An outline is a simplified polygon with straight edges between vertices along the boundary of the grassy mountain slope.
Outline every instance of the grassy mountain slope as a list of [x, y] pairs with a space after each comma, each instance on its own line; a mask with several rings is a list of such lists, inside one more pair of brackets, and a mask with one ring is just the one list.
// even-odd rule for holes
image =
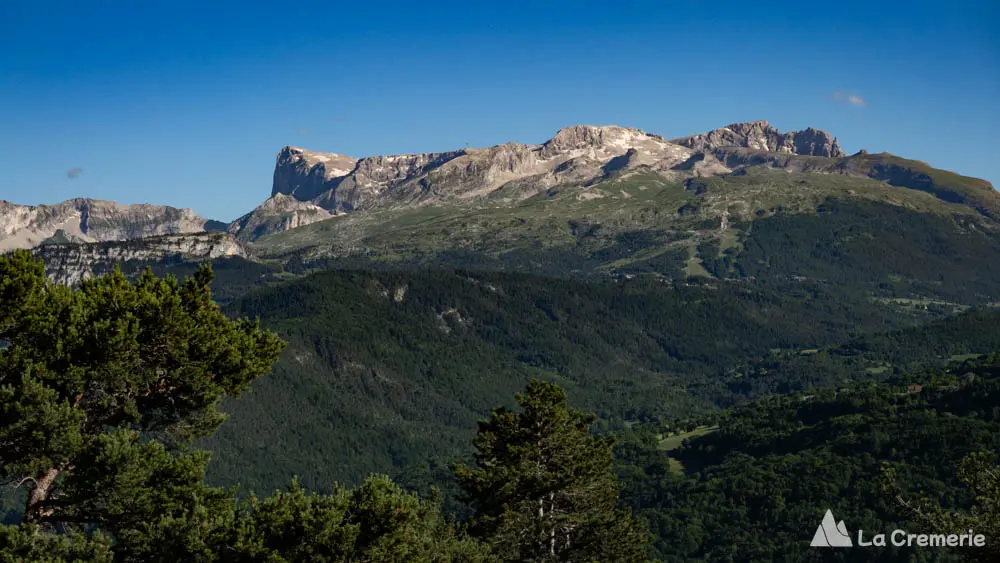
[[[610, 230], [648, 228], [666, 224], [691, 225], [698, 222], [682, 220], [691, 214], [676, 213], [684, 205], [697, 205], [702, 214], [717, 218], [727, 211], [749, 217], [779, 209], [789, 212], [811, 212], [820, 201], [829, 197], [851, 198], [885, 202], [915, 210], [948, 213], [973, 213], [976, 206], [964, 205], [980, 200], [999, 201], [1000, 197], [984, 182], [887, 155], [866, 155], [843, 160], [836, 174], [838, 160], [795, 156], [789, 158], [821, 160], [830, 167], [816, 170], [795, 171], [762, 164], [741, 169], [729, 175], [687, 179], [672, 172], [659, 172], [643, 166], [612, 175], [604, 181], [590, 186], [558, 186], [513, 205], [501, 205], [500, 201], [474, 200], [465, 207], [439, 207], [425, 206], [342, 215], [330, 220], [270, 236], [256, 243], [264, 254], [278, 254], [316, 245], [339, 251], [350, 250], [350, 244], [369, 241], [374, 245], [405, 242], [410, 234], [441, 232], [440, 228], [451, 228], [452, 233], [473, 235], [490, 233], [489, 227], [506, 228], [505, 221], [513, 219], [527, 230], [553, 217], [580, 220], [589, 215], [607, 221]], [[874, 171], [903, 168], [917, 175], [943, 179], [922, 190], [919, 182], [909, 182], [914, 188], [893, 185], [891, 173]], [[866, 170], [880, 178], [858, 177]], [[428, 244], [432, 241], [414, 240], [411, 244]]]
[[963, 202], [946, 201], [935, 194], [844, 174], [795, 172], [758, 165], [727, 176], [680, 180], [643, 168], [587, 188], [567, 186], [525, 200], [514, 206], [426, 207], [350, 214], [258, 240], [254, 250], [264, 257], [285, 261], [292, 271], [339, 268], [409, 269], [425, 267], [517, 271], [563, 276], [602, 275], [621, 273], [657, 273], [675, 279], [689, 277], [804, 276], [885, 289], [889, 298], [929, 297], [979, 303], [996, 299], [1000, 245], [1000, 225]]
[[895, 187], [925, 192], [944, 202], [963, 204], [981, 214], [995, 218], [1000, 217], [1000, 197], [988, 181], [935, 168], [924, 162], [904, 158], [888, 153], [870, 153], [862, 151], [850, 156], [831, 158], [782, 153], [775, 153], [745, 148], [721, 147], [714, 151], [717, 158], [740, 173], [745, 169], [765, 167], [816, 175], [826, 175], [833, 174], [875, 180]]
[[992, 185], [985, 180], [961, 175], [954, 172], [934, 168], [925, 162], [902, 158], [888, 153], [860, 154], [845, 160], [840, 166], [854, 173], [862, 173], [869, 177], [897, 186], [924, 191], [932, 194], [943, 201], [964, 204], [974, 208], [978, 211], [995, 219], [1000, 217], [1000, 199]]

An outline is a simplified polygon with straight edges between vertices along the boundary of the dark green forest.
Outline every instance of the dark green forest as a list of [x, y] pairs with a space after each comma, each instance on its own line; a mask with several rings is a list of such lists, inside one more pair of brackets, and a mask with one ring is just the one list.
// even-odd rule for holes
[[798, 276], [891, 298], [928, 297], [965, 304], [994, 302], [1000, 297], [997, 236], [986, 219], [972, 215], [951, 218], [927, 213], [914, 213], [898, 206], [830, 198], [822, 203], [815, 214], [776, 214], [762, 220], [741, 222], [734, 226], [742, 231], [741, 246], [728, 249], [715, 259], [719, 247], [709, 245], [701, 249], [708, 271], [725, 276], [785, 277]]
[[574, 402], [598, 414], [601, 427], [609, 431], [642, 420], [667, 420], [725, 408], [760, 396], [839, 384], [858, 378], [877, 380], [942, 358], [1000, 350], [999, 315], [986, 309], [926, 324], [933, 313], [888, 309], [869, 300], [844, 303], [850, 297], [821, 284], [766, 282], [703, 285], [645, 279], [585, 283], [517, 274], [483, 273], [334, 271], [253, 292], [227, 304], [225, 310], [234, 316], [258, 316], [290, 343], [271, 375], [257, 382], [252, 392], [225, 407], [233, 416], [207, 446], [217, 452], [211, 475], [225, 483], [239, 482], [255, 490], [269, 490], [294, 474], [311, 487], [344, 480], [355, 482], [375, 470], [403, 471], [424, 464], [427, 457], [454, 457], [465, 450], [476, 419], [506, 400], [531, 376], [563, 385]]
[[[961, 459], [976, 452], [1000, 452], [1000, 354], [913, 374], [882, 383], [861, 382], [839, 390], [827, 389], [811, 395], [781, 396], [757, 401], [696, 421], [709, 431], [683, 433], [683, 425], [641, 424], [619, 434], [617, 456], [627, 503], [651, 523], [660, 555], [670, 561], [789, 560], [827, 560], [809, 547], [807, 540], [827, 508], [851, 522], [851, 529], [890, 530], [900, 527], [913, 530], [921, 526], [885, 491], [895, 485], [911, 495], [953, 508], [968, 509], [974, 504], [974, 491], [959, 484], [956, 476]], [[889, 547], [877, 560], [950, 561], [955, 554]], [[906, 390], [913, 384], [922, 384], [920, 391]], [[885, 482], [891, 471], [895, 483]]]

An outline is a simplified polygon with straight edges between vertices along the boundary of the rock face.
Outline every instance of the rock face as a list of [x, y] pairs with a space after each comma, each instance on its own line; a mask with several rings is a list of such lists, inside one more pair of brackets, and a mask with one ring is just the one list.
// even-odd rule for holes
[[424, 186], [414, 185], [415, 181], [425, 176], [430, 172], [463, 155], [464, 150], [445, 153], [436, 153], [366, 157], [358, 160], [355, 168], [348, 174], [341, 178], [334, 179], [329, 189], [318, 196], [313, 201], [324, 208], [339, 212], [355, 210], [385, 199], [409, 199], [407, 196], [414, 191], [424, 191]]
[[300, 201], [308, 201], [334, 214], [385, 205], [432, 201], [462, 200], [485, 196], [527, 197], [560, 183], [586, 183], [601, 179], [608, 173], [646, 166], [659, 170], [672, 170], [694, 174], [714, 174], [731, 172], [720, 159], [705, 155], [722, 148], [745, 148], [782, 154], [834, 157], [844, 156], [836, 140], [829, 133], [812, 129], [783, 134], [764, 121], [735, 124], [707, 133], [670, 141], [660, 136], [628, 127], [579, 125], [561, 129], [550, 140], [538, 145], [510, 143], [483, 149], [469, 149], [440, 153], [367, 157], [356, 160], [342, 155], [313, 152], [287, 146], [278, 153], [272, 194], [287, 194]]
[[107, 201], [79, 198], [52, 205], [26, 206], [0, 200], [0, 251], [22, 248], [32, 248], [48, 240], [95, 242], [133, 239], [157, 235], [224, 230], [225, 224], [198, 217], [192, 210], [144, 204], [134, 205], [123, 205]]
[[[695, 151], [643, 131], [626, 127], [581, 125], [561, 129], [552, 139], [537, 145], [509, 143], [482, 149], [469, 149], [439, 153], [366, 157], [357, 160], [338, 154], [319, 153], [287, 146], [278, 153], [272, 194], [286, 194], [300, 202], [311, 203], [332, 215], [375, 207], [443, 202], [458, 202], [481, 198], [518, 200], [559, 184], [587, 184], [598, 180], [610, 173], [647, 165], [664, 171], [688, 160]], [[292, 228], [297, 220], [285, 221], [275, 219], [289, 214], [287, 209], [276, 210], [270, 200], [253, 212], [229, 227], [243, 240], [253, 240], [269, 233]], [[310, 208], [309, 220], [323, 217]]]
[[45, 244], [34, 249], [33, 253], [44, 260], [48, 277], [57, 283], [72, 285], [99, 274], [108, 272], [117, 264], [133, 261], [146, 262], [156, 262], [165, 260], [186, 261], [200, 261], [226, 257], [251, 258], [250, 253], [244, 245], [227, 233], [204, 233], [194, 234], [151, 236], [140, 240], [132, 240], [76, 244]]
[[295, 147], [284, 147], [278, 154], [273, 180], [272, 196], [279, 194], [289, 195], [301, 201], [311, 200], [329, 189], [331, 183], [351, 172], [357, 164], [357, 159], [332, 153], [318, 153]]
[[281, 193], [276, 193], [256, 209], [236, 220], [228, 226], [228, 231], [242, 240], [252, 240], [273, 232], [280, 232], [288, 230], [332, 217], [335, 214], [308, 201], [299, 201], [292, 196]]
[[696, 150], [709, 152], [727, 148], [745, 148], [770, 152], [837, 158], [845, 156], [836, 139], [826, 132], [811, 128], [795, 132], [782, 133], [765, 121], [756, 121], [745, 123], [738, 123], [706, 133], [673, 140], [673, 142]]

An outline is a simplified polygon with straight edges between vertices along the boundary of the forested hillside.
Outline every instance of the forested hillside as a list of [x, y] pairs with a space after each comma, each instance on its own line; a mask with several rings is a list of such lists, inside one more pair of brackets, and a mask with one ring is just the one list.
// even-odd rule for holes
[[439, 501], [403, 490], [384, 475], [369, 475], [358, 488], [333, 483], [328, 494], [306, 491], [294, 478], [272, 496], [236, 498], [234, 488], [213, 487], [204, 481], [210, 452], [191, 448], [192, 441], [212, 435], [226, 418], [217, 409], [223, 397], [234, 398], [269, 370], [286, 343], [250, 318], [228, 319], [211, 298], [212, 269], [203, 267], [183, 282], [145, 272], [133, 282], [119, 272], [83, 282], [77, 289], [54, 285], [44, 277], [44, 266], [24, 250], [0, 258], [0, 484], [0, 561], [73, 561], [332, 562], [336, 561], [461, 562], [556, 559], [629, 563], [646, 558], [651, 538], [644, 523], [620, 505], [620, 484], [613, 470], [612, 440], [591, 434], [595, 416], [572, 408], [562, 388], [533, 378], [515, 398], [521, 412], [496, 408], [473, 442], [478, 453], [455, 472], [474, 510], [468, 527], [442, 515]]
[[[922, 355], [904, 363], [904, 344], [895, 355], [864, 360], [839, 350], [860, 348], [858, 333], [900, 330], [941, 317], [941, 313], [901, 308], [839, 291], [837, 287], [808, 281], [684, 284], [648, 278], [590, 283], [512, 274], [433, 272], [418, 273], [334, 271], [254, 291], [228, 304], [225, 310], [236, 316], [258, 316], [290, 343], [273, 371], [242, 399], [224, 406], [232, 416], [208, 445], [216, 452], [210, 475], [220, 483], [239, 483], [254, 490], [269, 490], [296, 474], [308, 485], [321, 488], [334, 481], [356, 482], [372, 471], [407, 472], [426, 464], [428, 457], [452, 458], [465, 452], [476, 419], [506, 400], [532, 376], [564, 385], [574, 401], [597, 413], [604, 429], [620, 428], [627, 422], [672, 419], [722, 408], [765, 394], [840, 384], [852, 379], [885, 377], [895, 372], [885, 365], [896, 360], [900, 368], [953, 355], [985, 352], [1000, 347], [995, 314], [984, 311], [882, 337], [922, 349]], [[801, 369], [811, 363], [830, 366], [825, 369]], [[943, 338], [951, 344], [938, 353]]]
[[[826, 389], [809, 396], [791, 395], [754, 402], [718, 415], [677, 425], [645, 424], [621, 433], [617, 451], [627, 502], [651, 523], [659, 553], [668, 561], [733, 560], [763, 561], [884, 560], [928, 561], [953, 560], [959, 552], [888, 547], [881, 551], [825, 553], [809, 548], [809, 540], [827, 508], [846, 521], [850, 530], [889, 531], [898, 528], [927, 532], [927, 525], [906, 511], [890, 491], [901, 489], [904, 495], [963, 511], [974, 505], [975, 492], [958, 481], [959, 464], [969, 453], [1000, 451], [1000, 355], [948, 368], [911, 374], [886, 384], [861, 382], [839, 390]], [[988, 534], [993, 542], [1000, 540], [1000, 528], [983, 529], [984, 519], [977, 531]], [[908, 386], [921, 383], [920, 391]], [[984, 514], [996, 508], [987, 505]]]
[[[960, 480], [963, 458], [985, 460], [1000, 448], [997, 399], [1000, 355], [982, 356], [1000, 348], [1000, 313], [984, 307], [955, 314], [897, 306], [809, 280], [688, 283], [649, 277], [588, 282], [499, 273], [334, 271], [276, 284], [281, 272], [258, 270], [265, 278], [238, 275], [253, 269], [234, 261], [228, 274], [243, 290], [231, 293], [224, 315], [210, 301], [211, 272], [203, 268], [183, 284], [146, 273], [133, 282], [118, 273], [71, 289], [44, 285], [40, 267], [22, 253], [0, 261], [4, 272], [0, 410], [5, 480], [31, 489], [12, 488], [4, 497], [7, 522], [23, 524], [0, 527], [0, 548], [25, 559], [145, 560], [166, 553], [199, 553], [202, 560], [292, 560], [324, 553], [335, 559], [445, 553], [450, 560], [537, 559], [548, 539], [523, 539], [528, 526], [575, 522], [592, 530], [578, 539], [615, 538], [620, 547], [600, 552], [605, 542], [564, 544], [610, 561], [642, 560], [647, 522], [653, 535], [650, 555], [662, 560], [824, 560], [806, 541], [824, 509], [832, 508], [855, 529], [928, 526], [900, 500], [910, 494], [996, 539], [999, 535]], [[944, 550], [913, 552], [889, 548], [877, 558], [948, 562], [963, 553]], [[521, 448], [544, 439], [563, 452], [546, 463], [552, 477], [536, 480], [537, 454]], [[573, 512], [536, 520], [536, 498], [553, 504], [556, 493]], [[285, 490], [264, 500], [240, 500], [211, 482], [264, 492]], [[272, 375], [260, 377], [286, 344], [243, 318], [258, 316], [288, 344]], [[390, 468], [405, 486], [427, 495], [436, 486], [444, 495], [423, 500], [375, 473]], [[598, 417], [570, 410], [561, 387]], [[186, 444], [197, 438], [214, 452], [214, 460]], [[40, 442], [31, 430], [39, 425], [52, 432]], [[226, 423], [213, 409], [225, 397]], [[469, 521], [469, 530], [451, 525], [451, 516]], [[371, 525], [380, 532], [341, 535]], [[596, 507], [572, 499], [591, 494]], [[623, 486], [620, 506], [613, 466]], [[833, 560], [854, 560], [838, 551]]]

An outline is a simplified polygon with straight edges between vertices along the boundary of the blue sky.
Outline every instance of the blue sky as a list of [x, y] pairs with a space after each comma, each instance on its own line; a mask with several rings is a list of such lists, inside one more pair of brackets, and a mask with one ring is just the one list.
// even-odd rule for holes
[[740, 121], [766, 119], [784, 131], [812, 126], [832, 131], [847, 150], [888, 151], [1000, 184], [1000, 10], [989, 2], [633, 2], [426, 2], [237, 2], [54, 0], [42, 3], [0, 0], [0, 198], [26, 204], [51, 203], [78, 196], [189, 207], [208, 217], [231, 221], [269, 196], [274, 157], [284, 144], [356, 156], [443, 150], [515, 141], [542, 142], [563, 126], [582, 123], [627, 125], [675, 138]]

